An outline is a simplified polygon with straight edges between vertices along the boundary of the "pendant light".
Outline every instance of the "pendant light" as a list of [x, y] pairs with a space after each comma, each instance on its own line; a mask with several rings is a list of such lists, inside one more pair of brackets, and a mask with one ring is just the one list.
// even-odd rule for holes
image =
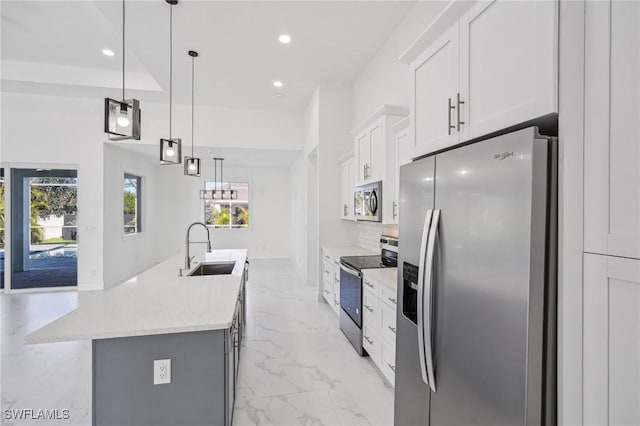
[[139, 101], [135, 99], [126, 99], [125, 94], [125, 0], [122, 3], [122, 100], [119, 101], [105, 97], [104, 125], [104, 130], [108, 135], [109, 140], [126, 140], [131, 139], [136, 140], [140, 140], [140, 115]]
[[194, 136], [194, 66], [195, 58], [198, 57], [198, 52], [190, 50], [188, 53], [192, 60], [192, 76], [191, 105], [192, 109], [191, 126], [191, 157], [185, 155], [184, 162], [184, 175], [189, 176], [199, 177], [200, 175], [201, 163], [199, 158], [195, 158], [194, 153], [194, 147], [195, 143]]
[[170, 5], [170, 47], [169, 51], [170, 61], [169, 73], [170, 79], [169, 86], [169, 139], [160, 138], [160, 163], [164, 165], [176, 164], [180, 164], [182, 161], [181, 144], [182, 146], [181, 138], [172, 138], [172, 104], [173, 76], [172, 72], [173, 66], [173, 6], [178, 4], [178, 0], [164, 0]]
[[[230, 182], [229, 184], [228, 182], [225, 189], [225, 183], [223, 179], [223, 164], [224, 158], [214, 157], [214, 189], [204, 190], [200, 190], [200, 199], [207, 200], [232, 200], [237, 199], [237, 191], [231, 188]], [[218, 163], [220, 166], [220, 181], [217, 180], [217, 173]]]

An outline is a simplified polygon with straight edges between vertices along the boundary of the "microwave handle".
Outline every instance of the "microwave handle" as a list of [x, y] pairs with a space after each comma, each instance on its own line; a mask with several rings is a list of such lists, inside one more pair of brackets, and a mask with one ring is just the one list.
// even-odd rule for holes
[[372, 190], [371, 193], [370, 200], [369, 205], [370, 203], [370, 209], [372, 214], [375, 215], [377, 211], [378, 206], [378, 202], [377, 195], [375, 190]]

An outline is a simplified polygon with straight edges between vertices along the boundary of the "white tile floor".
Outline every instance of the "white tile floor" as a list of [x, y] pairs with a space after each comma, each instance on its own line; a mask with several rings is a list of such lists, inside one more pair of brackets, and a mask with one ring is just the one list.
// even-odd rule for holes
[[[248, 325], [241, 360], [233, 425], [389, 425], [393, 423], [393, 391], [368, 358], [359, 357], [339, 330], [337, 316], [327, 305], [316, 301], [314, 289], [302, 285], [289, 262], [284, 260], [252, 260], [248, 289]], [[6, 421], [2, 415], [1, 425], [90, 425], [91, 409], [90, 342], [75, 342], [24, 346], [23, 336], [76, 307], [79, 295], [74, 292], [56, 292], [51, 293], [1, 295], [2, 343], [1, 376], [2, 408], [66, 408], [71, 410], [71, 418], [65, 421]]]

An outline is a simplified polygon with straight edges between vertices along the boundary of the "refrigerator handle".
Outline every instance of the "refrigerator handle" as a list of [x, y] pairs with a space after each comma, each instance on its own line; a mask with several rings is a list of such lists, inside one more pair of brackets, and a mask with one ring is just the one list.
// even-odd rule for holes
[[426, 367], [429, 379], [429, 384], [432, 392], [436, 392], [436, 384], [434, 370], [434, 366], [432, 342], [432, 322], [433, 314], [432, 310], [433, 302], [432, 298], [433, 292], [433, 278], [434, 260], [439, 221], [441, 211], [437, 209], [433, 211], [428, 240], [426, 260], [426, 267], [424, 273], [427, 278], [425, 281], [426, 300], [424, 303], [424, 319], [429, 322], [424, 326], [426, 333], [424, 337], [424, 344], [426, 359]]
[[419, 361], [423, 382], [429, 386], [429, 383], [426, 362], [424, 335], [424, 323], [423, 319], [424, 307], [424, 297], [425, 275], [426, 257], [429, 229], [431, 222], [433, 210], [428, 209], [426, 213], [422, 234], [420, 249], [419, 266], [417, 289], [417, 325], [418, 337]]

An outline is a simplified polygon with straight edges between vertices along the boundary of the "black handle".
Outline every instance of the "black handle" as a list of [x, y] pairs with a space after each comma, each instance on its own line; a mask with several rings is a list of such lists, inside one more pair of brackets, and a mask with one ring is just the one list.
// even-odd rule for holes
[[376, 192], [374, 189], [371, 193], [370, 200], [369, 205], [370, 203], [370, 208], [372, 215], [375, 215], [377, 211], [378, 203]]

